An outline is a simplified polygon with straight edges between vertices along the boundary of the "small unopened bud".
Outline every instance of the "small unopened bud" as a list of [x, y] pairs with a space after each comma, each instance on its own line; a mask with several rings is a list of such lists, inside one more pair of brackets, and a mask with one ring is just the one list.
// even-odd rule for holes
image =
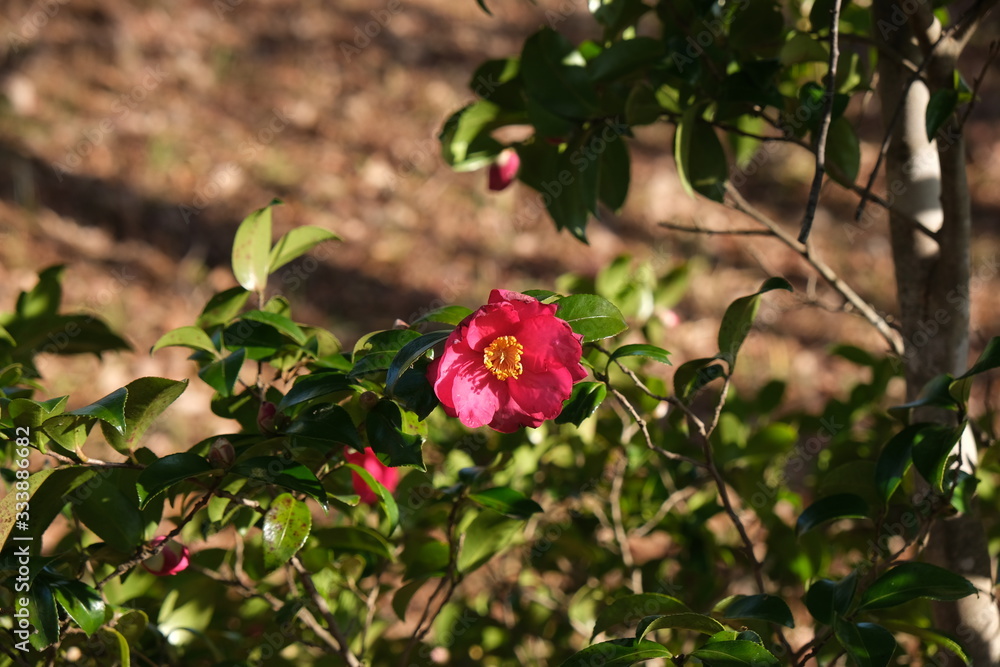
[[257, 424], [262, 434], [275, 435], [277, 432], [275, 425], [277, 412], [277, 405], [267, 401], [262, 401], [259, 408], [257, 419]]
[[235, 462], [235, 451], [231, 442], [225, 438], [217, 438], [211, 447], [208, 456], [208, 460], [213, 468], [222, 469], [230, 467]]
[[190, 554], [187, 547], [172, 540], [168, 541], [164, 535], [156, 538], [149, 545], [154, 547], [164, 544], [159, 553], [146, 559], [141, 563], [144, 569], [157, 576], [164, 576], [175, 575], [188, 567]]
[[489, 167], [488, 178], [489, 189], [493, 191], [501, 191], [508, 187], [514, 180], [518, 172], [520, 165], [520, 159], [516, 151], [508, 148], [501, 152], [497, 157], [493, 164]]
[[375, 408], [380, 399], [376, 393], [371, 391], [364, 391], [359, 397], [359, 403], [363, 410], [369, 411]]

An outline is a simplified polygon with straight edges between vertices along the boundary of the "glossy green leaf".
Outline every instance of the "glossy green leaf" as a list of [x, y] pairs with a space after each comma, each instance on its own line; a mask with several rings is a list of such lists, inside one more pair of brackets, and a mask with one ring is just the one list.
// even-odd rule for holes
[[300, 377], [278, 404], [278, 411], [282, 412], [291, 407], [317, 398], [343, 392], [350, 391], [353, 383], [347, 375], [339, 372], [320, 372]]
[[519, 77], [520, 64], [518, 58], [505, 58], [484, 61], [474, 72], [469, 83], [469, 88], [480, 98], [495, 104], [502, 109], [512, 111], [525, 111], [525, 104], [523, 82]]
[[350, 377], [358, 377], [371, 373], [387, 372], [393, 361], [406, 345], [423, 337], [418, 332], [408, 329], [399, 329], [376, 332], [365, 338], [359, 340], [355, 348], [355, 363], [350, 373]]
[[383, 485], [373, 477], [369, 471], [360, 466], [347, 462], [346, 467], [362, 478], [368, 486], [379, 497], [381, 505], [385, 511], [388, 522], [388, 530], [391, 532], [399, 522], [399, 511], [398, 506], [391, 492]]
[[313, 472], [305, 466], [295, 461], [277, 456], [260, 456], [237, 462], [229, 471], [256, 481], [279, 486], [306, 494], [325, 504], [327, 499], [324, 488]]
[[934, 629], [915, 626], [909, 623], [883, 620], [881, 622], [889, 631], [906, 633], [918, 638], [924, 643], [933, 645], [942, 649], [944, 656], [939, 654], [935, 657], [942, 657], [955, 656], [967, 665], [972, 665], [972, 662], [963, 646], [954, 638], [940, 631]]
[[686, 192], [694, 198], [696, 192], [714, 201], [720, 202], [724, 199], [725, 185], [729, 175], [729, 165], [723, 148], [714, 128], [700, 117], [700, 107], [690, 107], [677, 123], [674, 139], [673, 150], [679, 179]]
[[828, 174], [839, 183], [849, 186], [853, 185], [858, 175], [860, 168], [860, 144], [856, 133], [850, 121], [846, 118], [840, 117], [830, 123], [826, 144], [826, 160], [825, 164]]
[[101, 595], [93, 588], [80, 581], [66, 580], [53, 582], [53, 590], [55, 599], [72, 619], [85, 633], [89, 637], [103, 625], [105, 616], [105, 602]]
[[124, 554], [129, 554], [142, 543], [144, 523], [134, 500], [127, 497], [118, 487], [116, 475], [104, 475], [98, 484], [89, 485], [89, 495], [74, 504], [74, 512], [81, 522], [113, 548]]
[[134, 609], [123, 612], [115, 622], [115, 628], [128, 642], [137, 644], [140, 638], [147, 628], [149, 624], [148, 617], [142, 610]]
[[177, 483], [190, 478], [210, 473], [214, 470], [205, 458], [189, 452], [182, 452], [169, 455], [156, 460], [144, 469], [137, 480], [137, 490], [140, 509], [144, 508], [153, 497]]
[[657, 630], [666, 629], [673, 629], [690, 630], [711, 635], [725, 630], [724, 626], [712, 617], [692, 612], [682, 612], [673, 614], [648, 616], [642, 619], [637, 627], [636, 634], [636, 639], [641, 640], [648, 634]]
[[926, 134], [928, 141], [933, 140], [939, 130], [952, 115], [957, 107], [959, 95], [957, 90], [949, 88], [935, 90], [931, 95], [925, 111], [925, 120]]
[[711, 667], [767, 667], [781, 664], [774, 656], [762, 646], [756, 642], [744, 639], [735, 639], [737, 640], [709, 642], [691, 652], [690, 656], [698, 659]]
[[867, 503], [857, 495], [846, 493], [842, 493], [826, 497], [814, 502], [802, 512], [797, 521], [796, 532], [800, 535], [828, 522], [848, 518], [861, 519], [869, 517], [869, 508]]
[[650, 641], [637, 642], [632, 638], [602, 642], [588, 647], [577, 653], [561, 664], [561, 667], [591, 667], [598, 664], [604, 667], [627, 667], [648, 660], [659, 658], [668, 659], [672, 657], [671, 652], [661, 645]]
[[15, 426], [27, 427], [32, 430], [36, 429], [53, 416], [61, 414], [64, 409], [69, 397], [65, 396], [37, 402], [27, 398], [16, 398], [7, 403], [6, 410]]
[[247, 355], [245, 348], [239, 348], [225, 358], [213, 362], [203, 367], [198, 373], [199, 377], [217, 392], [223, 398], [231, 397]]
[[123, 436], [126, 430], [125, 407], [128, 396], [128, 389], [124, 387], [113, 392], [91, 404], [65, 413], [67, 415], [94, 418], [102, 421], [110, 425]]
[[107, 648], [115, 656], [116, 660], [114, 663], [117, 667], [131, 667], [131, 652], [126, 638], [114, 628], [106, 627], [102, 627], [98, 632], [96, 636], [100, 638], [102, 642]]
[[188, 380], [179, 381], [157, 377], [144, 377], [131, 382], [123, 388], [127, 391], [127, 399], [124, 406], [125, 432], [121, 433], [114, 429], [105, 427], [102, 422], [102, 431], [107, 441], [118, 451], [125, 452], [135, 449], [148, 428], [180, 395], [187, 388]]
[[644, 618], [651, 615], [665, 615], [692, 612], [689, 608], [679, 600], [667, 595], [656, 593], [644, 593], [630, 595], [620, 598], [601, 611], [597, 618], [592, 632], [591, 639], [610, 628], [617, 625], [629, 626], [636, 624]]
[[521, 75], [527, 95], [551, 113], [568, 118], [579, 119], [589, 118], [598, 111], [597, 95], [585, 65], [584, 59], [567, 38], [550, 28], [543, 28], [525, 41], [521, 56]]
[[0, 500], [0, 550], [6, 549], [11, 543], [11, 537], [25, 537], [25, 530], [14, 530], [17, 526], [16, 516], [19, 510], [17, 506], [18, 502], [30, 502], [31, 534], [37, 540], [41, 540], [41, 535], [66, 503], [64, 496], [95, 476], [96, 472], [92, 469], [81, 466], [63, 466], [58, 468], [47, 468], [31, 474], [27, 479], [28, 489], [20, 491], [27, 494], [27, 499], [22, 495], [15, 493], [6, 493]]
[[262, 323], [268, 325], [293, 342], [301, 346], [306, 343], [307, 337], [303, 330], [296, 323], [286, 316], [276, 313], [259, 310], [251, 310], [242, 314], [240, 318], [242, 320]]
[[483, 510], [479, 513], [468, 526], [457, 562], [457, 567], [460, 572], [467, 573], [477, 569], [503, 550], [524, 527], [524, 520], [511, 519], [496, 512]]
[[423, 438], [417, 435], [406, 433], [403, 429], [402, 413], [398, 405], [388, 399], [381, 399], [368, 414], [366, 421], [366, 430], [369, 442], [372, 448], [386, 464], [393, 467], [404, 466], [412, 466], [425, 471], [421, 449]]
[[570, 423], [579, 426], [596, 411], [607, 395], [607, 386], [601, 382], [579, 382], [574, 384], [570, 398], [565, 402], [561, 412], [554, 421], [558, 424]]
[[301, 256], [321, 243], [328, 241], [342, 241], [341, 237], [325, 229], [314, 226], [303, 226], [292, 229], [281, 237], [270, 251], [268, 262], [268, 271], [272, 273], [289, 262]]
[[924, 425], [919, 434], [915, 437], [912, 449], [912, 457], [914, 466], [933, 488], [938, 492], [942, 492], [947, 464], [966, 426], [964, 422], [957, 427], [950, 427], [938, 424], [932, 424]]
[[583, 342], [591, 342], [614, 336], [626, 330], [628, 326], [618, 308], [605, 298], [591, 294], [579, 294], [564, 297], [556, 302], [558, 306], [556, 316], [568, 322], [575, 333], [583, 335]]
[[904, 562], [885, 572], [862, 595], [859, 609], [864, 610], [884, 609], [907, 603], [920, 598], [928, 598], [936, 600], [956, 600], [977, 593], [974, 585], [962, 576], [948, 570], [927, 563], [915, 562]]
[[269, 272], [268, 267], [271, 249], [272, 219], [272, 204], [251, 213], [242, 221], [235, 235], [232, 250], [232, 267], [235, 278], [243, 288], [251, 292], [260, 292], [265, 288]]
[[618, 211], [624, 206], [629, 190], [631, 179], [631, 160], [628, 145], [624, 135], [614, 125], [610, 124], [606, 126], [616, 130], [610, 139], [605, 140], [606, 131], [602, 131], [600, 139], [605, 142], [605, 148], [600, 155], [598, 179], [598, 198], [607, 208], [613, 211]]
[[725, 375], [725, 370], [721, 364], [713, 363], [717, 357], [696, 359], [686, 362], [677, 368], [673, 381], [675, 393], [682, 400], [686, 400], [710, 382]]
[[344, 408], [338, 405], [330, 403], [324, 403], [311, 406], [292, 421], [283, 433], [296, 438], [305, 438], [332, 446], [335, 443], [346, 444], [361, 450], [364, 446], [361, 437], [350, 413]]
[[725, 618], [750, 619], [764, 620], [791, 628], [794, 628], [794, 620], [790, 609], [785, 601], [777, 596], [764, 594], [735, 596], [732, 602], [728, 604], [724, 611]]
[[264, 517], [262, 530], [263, 540], [264, 567], [268, 572], [285, 564], [304, 544], [309, 535], [312, 524], [311, 514], [308, 507], [289, 493], [283, 493], [273, 500]]
[[859, 667], [887, 667], [890, 663], [892, 656], [896, 649], [896, 642], [892, 634], [881, 626], [871, 623], [851, 623], [838, 617], [835, 621], [834, 627], [836, 638]]
[[17, 314], [26, 319], [40, 318], [57, 314], [62, 298], [61, 280], [65, 269], [65, 265], [53, 265], [39, 272], [37, 284], [29, 291], [21, 292], [17, 300], [16, 307]]
[[764, 282], [756, 293], [737, 299], [727, 308], [721, 323], [718, 338], [720, 357], [733, 367], [739, 350], [753, 326], [759, 307], [762, 295], [767, 292], [778, 289], [793, 291], [787, 280], [779, 277], [771, 277]]
[[912, 448], [914, 443], [919, 441], [926, 424], [916, 424], [907, 427], [894, 436], [883, 446], [876, 465], [875, 482], [876, 488], [882, 501], [887, 503], [900, 484], [903, 477], [912, 464]]
[[654, 64], [664, 56], [663, 41], [649, 37], [636, 37], [632, 39], [615, 42], [587, 64], [587, 68], [593, 81], [597, 83], [625, 78]]
[[246, 290], [241, 286], [237, 286], [213, 295], [203, 309], [196, 322], [196, 328], [203, 329], [227, 324], [239, 314], [245, 305], [251, 293]]
[[520, 519], [528, 519], [532, 514], [542, 512], [542, 508], [538, 503], [519, 492], [508, 487], [496, 487], [468, 494], [469, 499], [484, 507], [494, 510], [511, 518]]
[[963, 379], [971, 377], [996, 368], [1000, 367], [1000, 335], [990, 339], [983, 351], [971, 368], [957, 379]]
[[471, 171], [488, 166], [503, 149], [502, 145], [490, 136], [490, 132], [496, 127], [503, 123], [506, 112], [490, 101], [480, 100], [457, 111], [446, 121], [439, 135], [443, 160], [456, 171]]
[[889, 408], [890, 413], [902, 414], [901, 420], [906, 421], [908, 417], [908, 411], [913, 408], [928, 406], [940, 407], [955, 411], [958, 405], [955, 399], [949, 392], [949, 388], [955, 381], [951, 374], [941, 374], [929, 381], [924, 387], [916, 399], [910, 402]]
[[410, 323], [410, 327], [426, 322], [434, 322], [456, 326], [467, 317], [472, 314], [472, 310], [464, 306], [456, 305], [451, 305], [433, 309], [419, 316]]
[[325, 547], [333, 549], [335, 554], [347, 552], [348, 553], [369, 554], [390, 560], [395, 561], [394, 547], [383, 535], [369, 528], [360, 526], [339, 526], [319, 529], [313, 532], [319, 544]]
[[809, 587], [804, 599], [807, 609], [821, 623], [832, 625], [837, 614], [843, 615], [847, 613], [852, 605], [857, 583], [857, 573], [855, 571], [838, 582], [822, 579], [815, 582]]
[[408, 369], [421, 357], [436, 345], [446, 340], [452, 331], [435, 331], [423, 335], [405, 344], [397, 353], [388, 367], [385, 386], [387, 394], [392, 394], [396, 384], [404, 371]]
[[28, 602], [27, 608], [30, 622], [36, 632], [29, 637], [29, 642], [36, 650], [40, 651], [59, 640], [58, 614], [52, 588], [46, 580], [37, 576], [29, 588], [27, 596]]
[[194, 326], [185, 326], [170, 331], [163, 335], [154, 345], [151, 349], [151, 353], [155, 353], [156, 351], [165, 347], [176, 346], [187, 347], [191, 349], [207, 352], [216, 357], [218, 352], [210, 337], [201, 328]]
[[609, 363], [617, 359], [633, 356], [644, 357], [668, 365], [672, 365], [669, 359], [670, 352], [656, 346], [648, 344], [629, 344], [620, 347], [612, 352], [609, 359]]

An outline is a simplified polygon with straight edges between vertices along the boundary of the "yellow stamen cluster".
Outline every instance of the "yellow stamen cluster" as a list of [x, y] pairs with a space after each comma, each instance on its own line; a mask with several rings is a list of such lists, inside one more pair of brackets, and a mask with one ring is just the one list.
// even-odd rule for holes
[[484, 365], [489, 370], [500, 380], [519, 377], [524, 370], [520, 360], [523, 352], [523, 347], [514, 336], [502, 336], [495, 339], [484, 351]]

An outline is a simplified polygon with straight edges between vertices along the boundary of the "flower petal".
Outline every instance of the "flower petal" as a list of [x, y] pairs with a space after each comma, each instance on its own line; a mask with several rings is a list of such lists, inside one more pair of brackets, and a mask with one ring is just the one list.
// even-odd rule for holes
[[573, 380], [570, 370], [562, 366], [543, 373], [525, 373], [515, 380], [508, 381], [510, 395], [524, 413], [534, 419], [541, 421], [554, 418], [560, 414], [564, 401], [571, 395]]

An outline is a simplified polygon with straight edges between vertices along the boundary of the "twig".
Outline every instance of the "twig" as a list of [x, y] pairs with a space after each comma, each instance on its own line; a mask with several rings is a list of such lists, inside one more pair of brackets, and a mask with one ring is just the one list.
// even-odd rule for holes
[[690, 226], [669, 222], [662, 222], [657, 225], [671, 230], [708, 235], [736, 235], [759, 236], [773, 236], [773, 233], [765, 229], [712, 229], [695, 226]]
[[992, 63], [1000, 52], [1000, 40], [993, 40], [990, 44], [987, 56], [979, 74], [974, 81], [972, 91], [972, 97], [965, 109], [961, 118], [958, 123], [959, 132], [963, 129], [972, 111], [976, 104], [979, 90], [983, 81], [986, 77], [987, 72]]
[[735, 188], [727, 185], [727, 191], [734, 203], [733, 207], [751, 217], [772, 231], [776, 237], [803, 257], [820, 275], [823, 279], [858, 311], [883, 337], [893, 352], [899, 356], [903, 356], [903, 344], [901, 336], [876, 312], [874, 308], [837, 275], [831, 267], [811, 255], [807, 247], [789, 234], [775, 222], [749, 204]]
[[643, 592], [641, 571], [635, 568], [635, 563], [622, 516], [621, 501], [624, 477], [628, 461], [627, 453], [623, 451], [612, 482], [610, 497], [611, 514], [613, 529], [621, 551], [623, 564], [629, 574], [633, 594], [639, 594]]
[[[647, 423], [638, 413], [634, 407], [622, 393], [607, 383], [607, 377], [602, 380], [599, 376], [598, 379], [605, 382], [609, 390], [616, 399], [635, 421], [639, 427], [643, 435], [647, 448], [670, 460], [681, 462], [688, 463], [696, 467], [704, 467], [704, 463], [696, 459], [672, 452], [654, 443], [649, 432]], [[670, 404], [674, 404], [674, 400], [670, 400]]]
[[827, 77], [827, 84], [823, 99], [823, 109], [815, 153], [815, 172], [798, 238], [799, 242], [805, 244], [809, 236], [815, 215], [825, 172], [826, 144], [832, 119], [833, 105], [835, 95], [837, 62], [839, 57], [839, 23], [841, 7], [841, 0], [834, 0], [831, 11], [832, 17], [830, 41], [830, 56]]
[[339, 626], [326, 601], [317, 590], [310, 574], [302, 564], [297, 555], [290, 560], [293, 567], [298, 573], [306, 592], [326, 622], [329, 634], [335, 641], [335, 650], [342, 657], [349, 667], [360, 667], [362, 663], [353, 653], [350, 649], [347, 641], [341, 632]]

